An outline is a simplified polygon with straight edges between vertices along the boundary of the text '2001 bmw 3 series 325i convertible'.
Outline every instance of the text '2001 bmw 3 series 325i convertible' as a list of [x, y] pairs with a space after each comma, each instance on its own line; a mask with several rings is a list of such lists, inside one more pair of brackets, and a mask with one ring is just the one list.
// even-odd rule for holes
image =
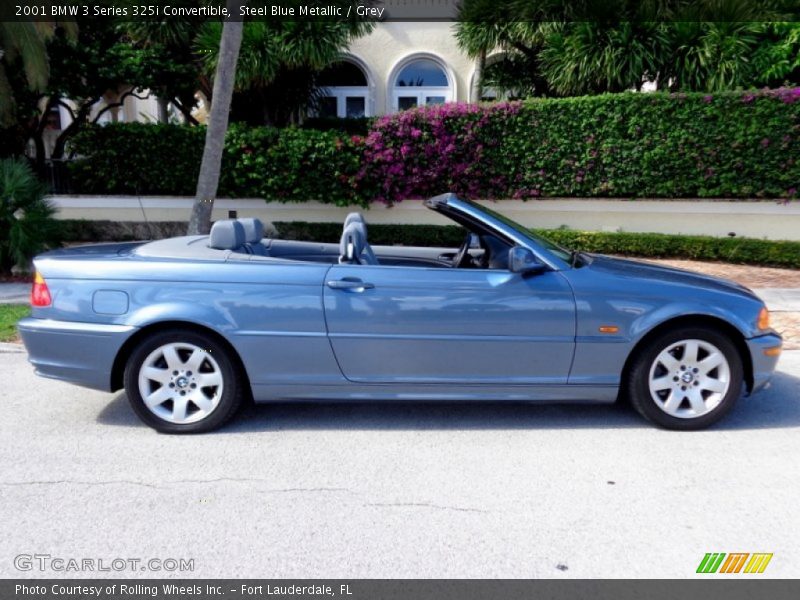
[[347, 216], [339, 245], [265, 238], [263, 225], [256, 218], [215, 222], [210, 235], [181, 237], [143, 243], [104, 244], [58, 250], [36, 257], [31, 316], [18, 325], [32, 364], [40, 375], [108, 392], [124, 387], [133, 409], [146, 424], [162, 432], [200, 432], [215, 429], [230, 419], [247, 397], [256, 401], [473, 400], [549, 402], [612, 402], [625, 396], [642, 416], [663, 427], [684, 430], [707, 427], [728, 413], [740, 396], [764, 388], [775, 368], [783, 341], [771, 327], [765, 304], [747, 288], [728, 281], [639, 262], [565, 250], [481, 205], [445, 193], [424, 203], [463, 229], [463, 242], [459, 248], [388, 246], [369, 246], [367, 224], [358, 212]]

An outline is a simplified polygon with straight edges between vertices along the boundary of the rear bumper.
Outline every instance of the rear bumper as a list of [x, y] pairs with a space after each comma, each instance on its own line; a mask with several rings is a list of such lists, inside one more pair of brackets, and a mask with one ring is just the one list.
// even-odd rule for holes
[[782, 346], [782, 339], [780, 335], [776, 334], [768, 334], [746, 340], [752, 361], [753, 369], [753, 385], [751, 393], [757, 392], [765, 387], [769, 382], [774, 372], [780, 355], [772, 355], [764, 354], [768, 350], [778, 348]]
[[137, 328], [130, 326], [112, 325], [49, 320], [29, 317], [21, 320], [18, 325], [19, 332], [29, 355], [29, 359], [38, 375], [104, 391], [111, 391], [111, 375], [114, 361], [122, 345]]

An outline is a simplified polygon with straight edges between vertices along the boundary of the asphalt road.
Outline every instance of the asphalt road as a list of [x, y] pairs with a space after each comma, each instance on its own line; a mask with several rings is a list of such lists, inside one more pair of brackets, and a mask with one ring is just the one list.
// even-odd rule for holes
[[[705, 552], [771, 552], [775, 554], [763, 577], [799, 577], [800, 569], [800, 352], [785, 353], [771, 390], [742, 400], [727, 421], [709, 432], [677, 433], [655, 429], [621, 407], [466, 404], [344, 405], [270, 405], [253, 408], [220, 433], [189, 437], [160, 435], [141, 425], [130, 411], [124, 395], [98, 393], [35, 377], [23, 354], [1, 353], [0, 493], [0, 577], [43, 576], [91, 577], [97, 572], [16, 571], [16, 555], [49, 554], [52, 558], [102, 559], [107, 569], [113, 559], [194, 559], [194, 572], [175, 573], [195, 577], [452, 577], [692, 577]], [[118, 575], [160, 577], [170, 574], [125, 570]]]

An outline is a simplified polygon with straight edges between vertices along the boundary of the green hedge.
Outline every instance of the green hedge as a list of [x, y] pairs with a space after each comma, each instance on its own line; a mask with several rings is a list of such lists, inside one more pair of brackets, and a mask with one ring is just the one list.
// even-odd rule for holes
[[[372, 120], [366, 138], [336, 130], [249, 128], [234, 125], [227, 136], [220, 194], [237, 197], [252, 196], [281, 201], [319, 200], [336, 204], [386, 202], [453, 191], [475, 198], [600, 197], [731, 197], [797, 198], [800, 179], [800, 88], [741, 93], [697, 94], [628, 93], [564, 99], [544, 99], [487, 105], [448, 104], [406, 111]], [[72, 165], [73, 186], [82, 193], [193, 194], [203, 145], [204, 129], [170, 125], [115, 124], [87, 129], [74, 138], [73, 149], [81, 158]]]
[[357, 146], [357, 139], [335, 132], [290, 128], [286, 129], [233, 127], [229, 130], [226, 140], [220, 195], [235, 197], [262, 197], [268, 200], [283, 201], [317, 199], [340, 205], [364, 203], [364, 199], [359, 195], [356, 177], [360, 164], [360, 151]]
[[84, 158], [70, 162], [70, 171], [72, 182], [76, 193], [153, 195], [194, 195], [197, 181], [204, 142], [205, 129], [161, 124], [127, 123], [89, 127], [79, 132], [71, 142], [71, 151]]
[[[590, 252], [648, 258], [674, 258], [737, 263], [800, 269], [800, 242], [759, 240], [750, 238], [673, 235], [649, 233], [605, 232], [588, 232], [565, 229], [534, 231], [567, 248]], [[96, 221], [68, 219], [58, 221], [62, 238], [66, 243], [123, 241], [184, 235], [186, 224], [181, 222], [152, 222], [148, 224], [136, 222]], [[370, 243], [376, 245], [436, 246], [454, 247], [463, 242], [463, 230], [458, 226], [370, 224], [369, 229]], [[280, 238], [285, 239], [335, 243], [339, 241], [342, 230], [341, 223], [275, 222]]]
[[690, 236], [647, 233], [611, 232], [585, 232], [569, 230], [540, 230], [539, 233], [562, 246], [589, 252], [647, 258], [672, 258], [735, 263], [800, 269], [800, 242], [788, 241], [774, 241], [734, 237], [719, 238], [708, 236]]

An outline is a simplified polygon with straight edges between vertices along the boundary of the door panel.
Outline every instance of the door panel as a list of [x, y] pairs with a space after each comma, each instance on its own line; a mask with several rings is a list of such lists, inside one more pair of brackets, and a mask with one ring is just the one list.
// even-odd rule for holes
[[566, 382], [574, 351], [575, 307], [571, 289], [561, 274], [553, 271], [526, 278], [508, 271], [390, 266], [336, 265], [327, 273], [324, 294], [324, 306], [330, 341], [343, 374], [352, 381], [375, 382], [550, 384]]

